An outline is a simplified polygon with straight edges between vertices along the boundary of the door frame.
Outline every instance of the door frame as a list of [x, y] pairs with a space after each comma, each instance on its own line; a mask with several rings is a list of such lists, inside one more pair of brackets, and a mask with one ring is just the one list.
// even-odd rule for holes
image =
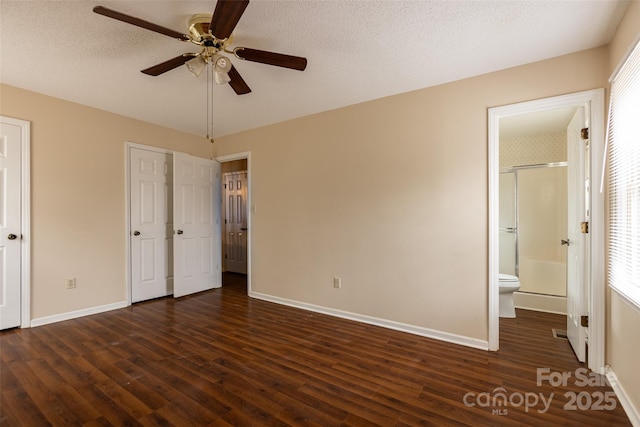
[[590, 103], [589, 116], [591, 161], [590, 165], [591, 187], [591, 222], [588, 236], [590, 240], [589, 281], [589, 329], [588, 368], [599, 373], [605, 373], [605, 325], [604, 216], [604, 196], [599, 190], [594, 192], [594, 186], [602, 175], [605, 140], [604, 117], [604, 88], [518, 103], [488, 109], [488, 176], [489, 198], [488, 227], [489, 231], [488, 300], [489, 328], [488, 332], [489, 350], [494, 351], [499, 350], [499, 283], [498, 279], [499, 267], [498, 222], [499, 202], [499, 121], [504, 117], [565, 107], [580, 106]]
[[130, 164], [131, 158], [131, 149], [138, 149], [164, 154], [169, 154], [173, 155], [174, 151], [157, 147], [150, 146], [132, 142], [125, 141], [125, 226], [128, 234], [127, 236], [125, 248], [126, 270], [126, 300], [127, 306], [132, 305], [132, 284], [131, 245], [131, 241], [130, 237], [131, 229], [131, 220], [130, 216], [131, 202], [131, 190], [130, 192], [131, 178]]
[[29, 328], [31, 325], [31, 305], [30, 301], [31, 289], [31, 260], [30, 256], [31, 252], [30, 217], [30, 193], [30, 150], [31, 141], [30, 132], [30, 122], [25, 120], [17, 119], [5, 116], [0, 116], [0, 121], [3, 123], [16, 126], [21, 129], [21, 145], [20, 149], [21, 157], [21, 190], [20, 194], [21, 200], [21, 227], [20, 232], [22, 237], [20, 246], [21, 268], [20, 286], [21, 292], [21, 316], [20, 328]]
[[247, 151], [221, 156], [215, 157], [215, 160], [221, 163], [245, 159], [247, 160], [247, 197], [246, 201], [247, 229], [248, 227], [247, 236], [247, 294], [251, 296], [252, 258], [252, 236], [253, 234], [252, 217], [255, 212], [255, 207], [252, 202], [252, 183], [251, 160], [251, 151]]

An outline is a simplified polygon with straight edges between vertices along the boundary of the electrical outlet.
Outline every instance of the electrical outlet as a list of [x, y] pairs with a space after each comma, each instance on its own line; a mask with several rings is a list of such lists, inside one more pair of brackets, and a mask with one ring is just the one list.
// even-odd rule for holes
[[334, 288], [341, 288], [341, 278], [337, 277], [334, 277], [333, 280], [333, 284]]
[[72, 289], [76, 288], [76, 277], [67, 279], [66, 283], [67, 285], [67, 289]]

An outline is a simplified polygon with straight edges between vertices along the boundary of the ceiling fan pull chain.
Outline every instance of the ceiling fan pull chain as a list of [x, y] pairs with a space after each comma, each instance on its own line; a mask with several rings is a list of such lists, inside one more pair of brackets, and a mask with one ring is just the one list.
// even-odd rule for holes
[[214, 143], [214, 139], [213, 135], [214, 129], [214, 97], [213, 90], [214, 84], [213, 84], [215, 69], [214, 65], [208, 60], [208, 65], [209, 69], [207, 85], [208, 85], [208, 96], [210, 99], [211, 108], [210, 115], [210, 137], [208, 137], [211, 143]]
[[211, 140], [210, 121], [209, 119], [211, 115], [211, 110], [210, 103], [211, 105], [210, 97], [211, 99], [210, 92], [211, 88], [210, 81], [210, 65], [207, 60], [206, 66], [207, 70], [206, 71], [206, 83], [207, 87], [206, 92], [207, 114], [206, 119], [206, 136], [207, 140]]

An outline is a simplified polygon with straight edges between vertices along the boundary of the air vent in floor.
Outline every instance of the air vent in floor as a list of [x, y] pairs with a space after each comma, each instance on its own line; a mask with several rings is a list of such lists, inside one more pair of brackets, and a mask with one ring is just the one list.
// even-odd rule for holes
[[568, 339], [567, 333], [566, 330], [563, 330], [552, 328], [552, 331], [554, 338], [564, 339]]

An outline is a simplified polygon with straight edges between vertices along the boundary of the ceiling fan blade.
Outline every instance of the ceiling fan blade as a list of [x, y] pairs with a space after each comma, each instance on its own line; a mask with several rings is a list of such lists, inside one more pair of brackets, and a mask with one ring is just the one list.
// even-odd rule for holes
[[249, 0], [218, 0], [213, 14], [209, 29], [211, 33], [218, 39], [226, 39], [230, 36], [237, 24], [249, 3]]
[[162, 26], [128, 15], [122, 13], [102, 6], [96, 6], [93, 10], [95, 13], [121, 21], [127, 23], [152, 31], [178, 39], [182, 41], [186, 41], [190, 38], [186, 35]]
[[228, 74], [231, 80], [230, 80], [229, 84], [236, 93], [238, 95], [247, 94], [251, 92], [251, 90], [238, 72], [235, 67], [232, 66]]
[[307, 67], [307, 59], [305, 58], [271, 52], [261, 50], [239, 47], [234, 50], [235, 55], [240, 58], [250, 61], [302, 71]]
[[182, 65], [197, 55], [198, 54], [188, 53], [176, 57], [164, 62], [148, 68], [141, 71], [142, 73], [153, 76], [157, 76], [178, 67]]

